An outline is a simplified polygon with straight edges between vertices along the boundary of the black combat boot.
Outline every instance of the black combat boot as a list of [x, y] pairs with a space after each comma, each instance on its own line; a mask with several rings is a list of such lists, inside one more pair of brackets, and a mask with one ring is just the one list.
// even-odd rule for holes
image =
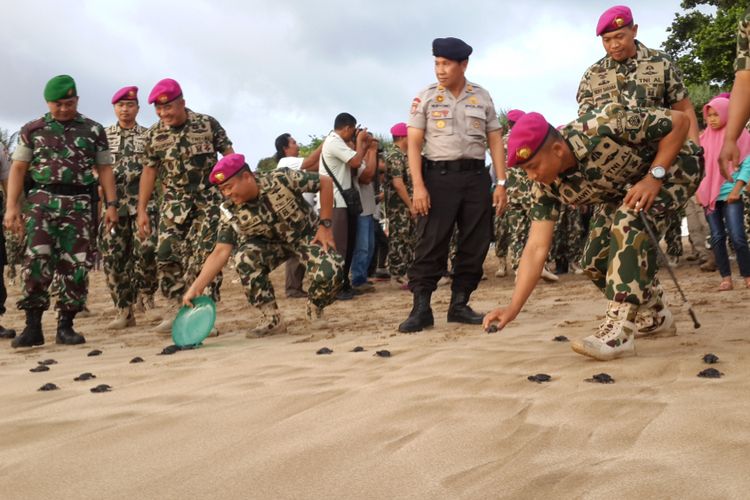
[[451, 299], [447, 317], [447, 322], [453, 322], [471, 324], [482, 324], [483, 320], [483, 315], [475, 312], [468, 305], [468, 301], [470, 296], [470, 292], [460, 291], [452, 291]]
[[430, 305], [431, 297], [431, 292], [417, 291], [413, 291], [413, 307], [407, 319], [399, 325], [399, 332], [406, 333], [412, 333], [420, 331], [425, 328], [434, 326], [434, 319]]
[[12, 329], [7, 329], [3, 327], [0, 324], [0, 338], [3, 339], [12, 339], [16, 337], [16, 331]]
[[75, 345], [85, 343], [85, 338], [73, 329], [73, 321], [77, 311], [60, 311], [59, 316], [57, 329], [56, 344]]
[[44, 338], [41, 323], [42, 316], [44, 311], [40, 309], [28, 309], [25, 311], [26, 315], [26, 326], [20, 336], [14, 338], [11, 342], [11, 346], [14, 348], [40, 346], [44, 344]]

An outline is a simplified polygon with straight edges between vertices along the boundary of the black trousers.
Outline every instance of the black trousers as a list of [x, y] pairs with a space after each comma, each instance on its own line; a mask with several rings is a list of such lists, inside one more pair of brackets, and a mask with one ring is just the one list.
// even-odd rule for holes
[[424, 181], [430, 196], [431, 207], [427, 216], [420, 217], [417, 223], [417, 243], [415, 249], [415, 260], [408, 272], [409, 288], [414, 292], [431, 292], [435, 290], [438, 281], [446, 271], [450, 240], [454, 224], [458, 225], [458, 244], [453, 275], [452, 290], [470, 293], [476, 289], [483, 273], [483, 263], [490, 245], [492, 224], [491, 178], [487, 169], [461, 172], [454, 172], [431, 168], [423, 171]]
[[4, 281], [4, 268], [7, 262], [7, 256], [5, 246], [5, 237], [2, 228], [0, 228], [0, 316], [6, 313], [6, 309], [5, 305], [7, 298], [7, 292]]

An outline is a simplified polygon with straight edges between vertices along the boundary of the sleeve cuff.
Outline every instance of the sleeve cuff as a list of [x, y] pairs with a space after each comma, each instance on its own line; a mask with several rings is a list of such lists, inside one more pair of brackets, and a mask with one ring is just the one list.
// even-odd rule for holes
[[12, 160], [24, 162], [28, 162], [32, 161], [33, 153], [32, 149], [27, 146], [23, 145], [18, 145], [15, 150], [12, 156]]

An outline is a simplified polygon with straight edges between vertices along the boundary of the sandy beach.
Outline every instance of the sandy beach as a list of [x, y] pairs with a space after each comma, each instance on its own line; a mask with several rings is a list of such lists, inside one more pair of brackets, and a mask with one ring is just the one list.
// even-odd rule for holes
[[[92, 273], [91, 316], [75, 322], [88, 341], [84, 346], [65, 347], [54, 345], [54, 313], [44, 315], [46, 346], [15, 352], [5, 340], [0, 347], [0, 495], [3, 499], [236, 498], [291, 499], [427, 498], [431, 499], [562, 498], [747, 498], [750, 485], [750, 336], [747, 315], [750, 292], [736, 279], [734, 292], [717, 293], [718, 276], [684, 264], [675, 270], [703, 325], [696, 332], [666, 272], [660, 273], [677, 318], [678, 336], [637, 341], [638, 357], [602, 363], [573, 354], [568, 343], [551, 341], [558, 334], [572, 339], [590, 334], [603, 316], [605, 301], [584, 276], [564, 275], [558, 284], [540, 284], [520, 318], [505, 330], [489, 336], [479, 328], [445, 323], [450, 290], [442, 287], [433, 298], [436, 328], [413, 336], [395, 333], [411, 306], [411, 295], [380, 282], [375, 293], [329, 307], [327, 329], [309, 330], [304, 321], [304, 300], [278, 299], [290, 329], [286, 335], [246, 340], [244, 332], [255, 324], [256, 314], [247, 304], [234, 271], [227, 271], [217, 321], [221, 336], [207, 339], [203, 348], [164, 356], [157, 355], [172, 339], [151, 331], [157, 321], [138, 316], [138, 326], [116, 333], [104, 329], [113, 312], [102, 271]], [[512, 278], [494, 278], [495, 258], [489, 255], [484, 268], [489, 276], [472, 298], [473, 308], [484, 311], [511, 298]], [[22, 314], [14, 308], [20, 290], [12, 285], [3, 326], [22, 330]], [[698, 379], [704, 353], [717, 354], [722, 379]], [[606, 386], [583, 381], [604, 371], [617, 381]], [[42, 374], [28, 371], [47, 357], [59, 362]], [[283, 296], [283, 267], [272, 274], [277, 293]], [[526, 378], [535, 373], [551, 374], [552, 381], [537, 385]], [[97, 384], [111, 384], [113, 391], [96, 395], [89, 390]], [[73, 382], [81, 372], [93, 372], [96, 380]], [[58, 384], [60, 391], [37, 392], [47, 382]], [[393, 353], [389, 359], [373, 355], [383, 348]], [[329, 355], [315, 355], [322, 346], [335, 351]], [[87, 357], [92, 348], [102, 350], [101, 356]], [[128, 363], [139, 355], [144, 363]]]

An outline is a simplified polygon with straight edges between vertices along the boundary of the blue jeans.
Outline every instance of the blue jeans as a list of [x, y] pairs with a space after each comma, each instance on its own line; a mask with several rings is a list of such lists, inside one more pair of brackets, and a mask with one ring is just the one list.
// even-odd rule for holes
[[358, 286], [367, 282], [367, 274], [368, 268], [374, 254], [375, 242], [374, 223], [374, 219], [372, 215], [359, 216], [357, 224], [356, 237], [351, 268], [352, 281], [351, 279], [352, 286]]
[[743, 216], [744, 212], [744, 204], [740, 201], [731, 204], [724, 201], [717, 201], [715, 211], [705, 214], [711, 233], [711, 243], [715, 256], [717, 266], [722, 277], [727, 277], [731, 275], [730, 265], [726, 243], [727, 233], [728, 232], [737, 257], [737, 262], [740, 270], [740, 274], [744, 277], [750, 277], [750, 252], [744, 228]]

